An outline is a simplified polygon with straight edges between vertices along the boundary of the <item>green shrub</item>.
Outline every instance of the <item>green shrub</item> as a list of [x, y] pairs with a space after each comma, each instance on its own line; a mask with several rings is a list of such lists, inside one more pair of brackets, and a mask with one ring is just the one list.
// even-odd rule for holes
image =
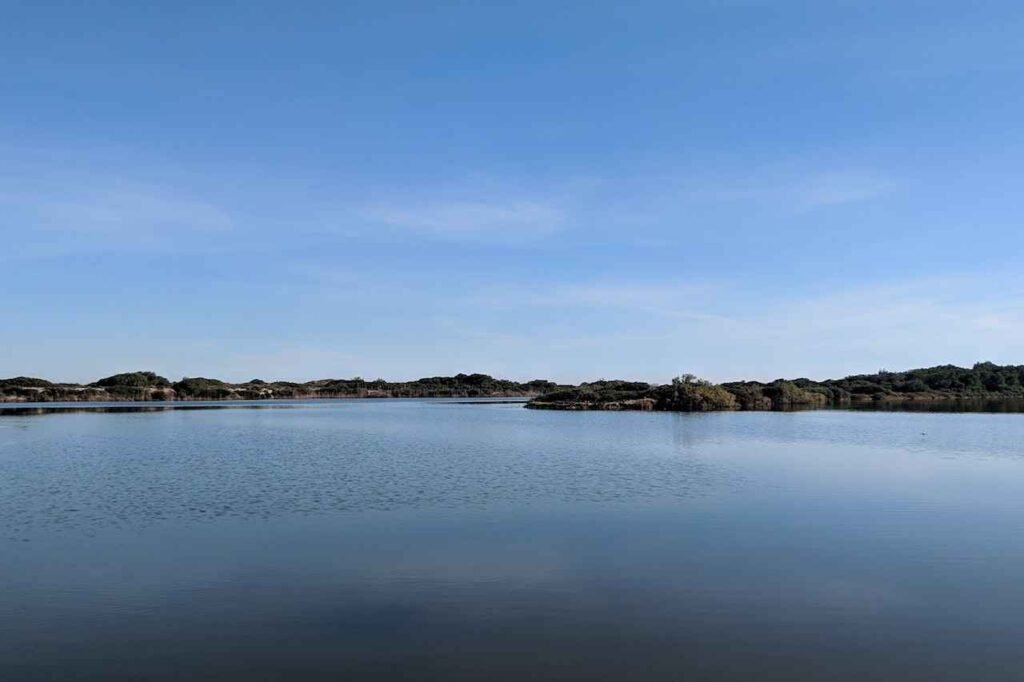
[[150, 371], [135, 372], [118, 374], [101, 379], [93, 383], [92, 386], [103, 387], [134, 387], [138, 388], [157, 387], [163, 388], [170, 387], [171, 384], [169, 380]]

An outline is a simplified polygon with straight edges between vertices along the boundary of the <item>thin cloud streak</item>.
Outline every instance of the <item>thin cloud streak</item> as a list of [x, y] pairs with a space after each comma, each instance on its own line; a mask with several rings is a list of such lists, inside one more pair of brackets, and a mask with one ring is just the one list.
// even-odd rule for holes
[[230, 238], [238, 221], [231, 210], [173, 185], [164, 185], [91, 175], [65, 174], [51, 168], [19, 177], [10, 174], [0, 175], [0, 235], [4, 236], [9, 247], [2, 255], [4, 260], [49, 258], [92, 253], [165, 252], [181, 249], [191, 244], [206, 251], [211, 250], [216, 241]]
[[548, 204], [534, 201], [444, 201], [435, 202], [387, 205], [381, 204], [365, 207], [358, 211], [359, 217], [369, 222], [431, 236], [459, 239], [468, 238], [481, 238], [516, 239], [547, 234], [558, 230], [566, 223], [564, 212]]
[[[968, 365], [977, 361], [1016, 362], [1024, 353], [1024, 283], [1012, 275], [997, 280], [990, 274], [969, 275], [920, 279], [838, 289], [810, 296], [767, 295], [741, 288], [672, 282], [638, 288], [624, 281], [618, 289], [614, 283], [552, 285], [548, 296], [539, 295], [536, 287], [517, 291], [508, 287], [500, 297], [486, 295], [473, 301], [527, 309], [526, 314], [548, 319], [541, 311], [559, 305], [561, 318], [494, 341], [506, 352], [533, 347], [545, 357], [545, 365], [570, 371], [572, 380], [592, 379], [594, 370], [607, 377], [620, 367], [623, 377], [662, 381], [682, 371], [692, 371], [717, 381], [805, 376], [820, 379], [846, 374], [953, 362]], [[604, 363], [589, 370], [574, 358], [584, 349], [591, 365], [596, 353]]]
[[858, 203], [886, 197], [898, 189], [900, 184], [895, 178], [881, 172], [834, 169], [810, 169], [798, 172], [765, 169], [759, 171], [698, 174], [674, 180], [680, 188], [677, 198], [684, 203], [703, 204], [743, 204], [768, 206], [779, 210], [802, 211], [817, 208]]
[[127, 237], [142, 233], [157, 233], [162, 231], [225, 230], [234, 224], [229, 213], [220, 207], [165, 190], [143, 187], [119, 186], [108, 188], [102, 188], [71, 195], [67, 198], [37, 197], [22, 203], [39, 217], [39, 226], [47, 229], [88, 232]]

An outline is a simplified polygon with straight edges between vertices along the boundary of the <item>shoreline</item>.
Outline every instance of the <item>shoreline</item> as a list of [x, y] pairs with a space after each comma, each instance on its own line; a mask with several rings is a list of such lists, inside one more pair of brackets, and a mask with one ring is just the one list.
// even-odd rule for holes
[[235, 402], [244, 403], [281, 403], [307, 401], [355, 401], [366, 400], [370, 401], [448, 399], [454, 400], [485, 401], [527, 402], [542, 394], [529, 394], [443, 395], [319, 395], [269, 396], [248, 397], [242, 396], [230, 396], [213, 398], [197, 397], [152, 398], [146, 397], [102, 397], [62, 398], [35, 400], [29, 397], [19, 397], [0, 396], [0, 408], [7, 406], [41, 406], [65, 404], [72, 405], [84, 405], [104, 403], [119, 404], [141, 404], [154, 406], [179, 404]]
[[909, 398], [853, 401], [833, 404], [794, 404], [782, 406], [738, 407], [715, 409], [673, 409], [659, 408], [650, 401], [627, 401], [607, 403], [577, 402], [548, 402], [533, 400], [527, 401], [525, 408], [538, 410], [580, 412], [585, 411], [629, 412], [799, 412], [807, 411], [930, 412], [1024, 412], [1024, 398], [1017, 396], [972, 396], [936, 396], [927, 398]]
[[0, 402], [0, 417], [28, 416], [79, 413], [147, 413], [179, 411], [230, 409], [290, 409], [317, 402], [380, 401], [444, 401], [453, 405], [519, 405], [527, 409], [543, 411], [592, 412], [704, 413], [725, 412], [740, 413], [836, 411], [845, 412], [882, 412], [950, 414], [964, 413], [1013, 414], [1024, 413], [1024, 400], [1013, 398], [998, 399], [949, 397], [929, 400], [893, 400], [881, 402], [860, 402], [838, 405], [798, 405], [774, 409], [690, 410], [667, 410], [608, 404], [597, 406], [590, 404], [533, 403], [526, 397], [487, 396], [472, 398], [442, 396], [444, 397], [342, 398], [271, 398], [240, 400], [203, 400], [193, 399], [158, 401], [134, 400], [108, 401]]
[[206, 377], [186, 377], [174, 382], [151, 371], [128, 372], [105, 377], [89, 384], [57, 383], [24, 375], [0, 380], [0, 404], [109, 403], [163, 404], [236, 401], [240, 402], [384, 399], [498, 399], [526, 401], [527, 408], [570, 411], [765, 411], [833, 407], [857, 409], [924, 409], [944, 405], [1024, 402], [1024, 365], [1001, 366], [982, 361], [969, 368], [947, 365], [896, 372], [886, 371], [818, 381], [805, 378], [713, 383], [685, 373], [665, 384], [618, 380], [601, 380], [568, 385], [542, 379], [515, 381], [478, 373], [427, 377], [409, 381], [393, 382], [382, 379], [318, 379], [304, 382], [252, 380], [238, 384]]

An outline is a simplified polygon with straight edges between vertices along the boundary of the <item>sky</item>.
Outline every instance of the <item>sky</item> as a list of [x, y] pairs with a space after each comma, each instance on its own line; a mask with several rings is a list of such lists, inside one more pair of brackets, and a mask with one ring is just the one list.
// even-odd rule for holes
[[120, 371], [152, 370], [169, 377], [212, 376], [235, 381], [359, 376], [397, 380], [464, 372], [565, 381], [622, 378], [663, 382], [685, 372], [715, 380], [829, 377], [943, 364], [1024, 362], [1024, 2], [720, 0], [656, 2], [260, 2], [69, 2], [0, 0], [0, 373], [85, 382]]

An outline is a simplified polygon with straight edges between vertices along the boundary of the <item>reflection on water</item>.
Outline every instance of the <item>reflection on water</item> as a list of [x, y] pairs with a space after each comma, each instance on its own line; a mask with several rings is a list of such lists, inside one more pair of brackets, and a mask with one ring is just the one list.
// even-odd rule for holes
[[[319, 404], [323, 406], [341, 403], [352, 403], [352, 399], [312, 400], [279, 400], [241, 401], [103, 402], [30, 403], [0, 403], [0, 417], [42, 415], [77, 412], [109, 413], [152, 412], [163, 412], [175, 410], [256, 409], [307, 408]], [[853, 403], [839, 408], [794, 405], [778, 411], [789, 412], [817, 411], [821, 409], [894, 412], [975, 413], [1024, 413], [1024, 400], [1003, 399], [999, 400], [959, 400]], [[524, 405], [528, 400], [524, 398], [484, 398], [480, 399], [380, 399], [392, 402], [396, 400], [441, 403], [456, 405]]]
[[959, 400], [925, 401], [894, 403], [879, 402], [853, 405], [851, 409], [874, 411], [956, 413], [1024, 413], [1024, 400], [1009, 399], [999, 400]]
[[[0, 518], [15, 529], [46, 524], [64, 526], [136, 526], [169, 520], [198, 520], [225, 517], [259, 517], [344, 511], [477, 507], [495, 503], [528, 504], [537, 501], [598, 502], [662, 496], [673, 498], [697, 493], [723, 474], [698, 458], [680, 458], [670, 439], [660, 440], [656, 433], [631, 433], [609, 429], [612, 423], [598, 415], [563, 422], [560, 428], [523, 429], [529, 423], [557, 423], [531, 417], [520, 406], [407, 401], [390, 403], [317, 403], [285, 412], [260, 410], [109, 414], [100, 419], [85, 414], [69, 414], [40, 423], [31, 417], [3, 422], [35, 435], [32, 457], [2, 458], [18, 444], [0, 429], [0, 471], [6, 482], [6, 494], [0, 498]], [[500, 416], [479, 421], [479, 414]]]
[[291, 401], [269, 401], [262, 401], [154, 402], [95, 403], [87, 402], [57, 403], [0, 403], [0, 417], [4, 417], [74, 413], [141, 413], [164, 412], [175, 410], [255, 409], [287, 408], [301, 406], [305, 404]]
[[928, 414], [845, 411], [697, 414], [538, 412], [510, 404], [473, 405], [454, 400], [295, 404], [293, 409], [230, 409], [60, 415], [45, 419], [17, 414], [0, 421], [0, 580], [0, 680], [36, 679], [707, 680], [1015, 680], [1024, 666], [1024, 590], [1017, 579], [1024, 566], [1024, 418], [1009, 414]]
[[[132, 413], [163, 412], [175, 410], [257, 409], [307, 408], [318, 405], [327, 406], [351, 402], [351, 399], [286, 400], [269, 400], [138, 402], [75, 402], [53, 403], [0, 403], [0, 417], [10, 416], [46, 415], [78, 412], [97, 413]], [[485, 398], [468, 400], [452, 399], [416, 399], [422, 402], [444, 402], [450, 404], [512, 404], [523, 405], [527, 399], [491, 399]]]

